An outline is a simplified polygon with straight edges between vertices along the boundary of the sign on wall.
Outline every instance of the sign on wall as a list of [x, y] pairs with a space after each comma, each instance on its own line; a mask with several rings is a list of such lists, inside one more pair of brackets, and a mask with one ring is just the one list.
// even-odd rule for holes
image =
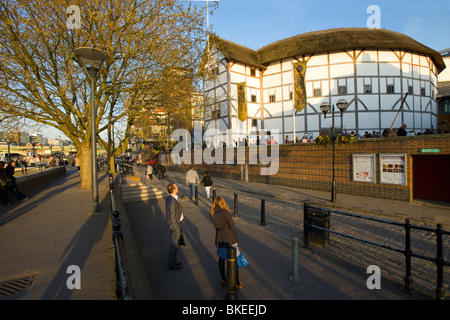
[[353, 177], [353, 181], [375, 183], [375, 154], [353, 154], [352, 157]]
[[379, 154], [380, 178], [380, 183], [393, 184], [402, 185], [406, 185], [406, 154], [402, 153], [397, 154]]

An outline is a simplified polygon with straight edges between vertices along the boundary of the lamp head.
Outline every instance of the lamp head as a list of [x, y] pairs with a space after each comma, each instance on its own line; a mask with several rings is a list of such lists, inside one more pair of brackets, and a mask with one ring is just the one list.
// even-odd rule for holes
[[344, 99], [340, 99], [336, 104], [336, 105], [341, 112], [342, 114], [348, 107], [348, 102]]
[[327, 112], [331, 109], [330, 104], [327, 102], [322, 102], [320, 106], [320, 109], [324, 114], [325, 119], [326, 117]]
[[93, 48], [89, 47], [81, 47], [75, 50], [75, 52], [80, 56], [86, 59], [96, 61], [103, 61], [108, 59], [108, 55], [104, 52], [98, 49]]

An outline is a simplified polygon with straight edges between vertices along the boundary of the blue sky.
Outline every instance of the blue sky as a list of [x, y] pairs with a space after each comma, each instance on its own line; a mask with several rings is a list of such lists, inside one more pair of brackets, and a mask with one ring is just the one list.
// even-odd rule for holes
[[[371, 5], [377, 5], [380, 9], [380, 24], [382, 28], [402, 33], [407, 35], [427, 46], [439, 51], [450, 47], [450, 0], [430, 0], [426, 1], [410, 0], [392, 0], [388, 1], [370, 0], [352, 0], [348, 1], [336, 0], [317, 0], [313, 1], [295, 0], [220, 0], [219, 5], [210, 16], [210, 22], [211, 30], [221, 37], [253, 49], [258, 49], [273, 42], [299, 34], [314, 31], [333, 28], [352, 27], [367, 27], [367, 20], [373, 14], [367, 13], [367, 8]], [[204, 6], [206, 15], [206, 1], [200, 1], [196, 4]]]
[[[218, 6], [210, 16], [210, 22], [211, 30], [223, 38], [256, 50], [275, 41], [308, 32], [333, 28], [352, 27], [367, 27], [367, 20], [372, 14], [367, 12], [367, 8], [371, 5], [377, 5], [380, 9], [380, 27], [405, 34], [433, 49], [439, 51], [450, 48], [450, 0], [430, 0], [426, 1], [412, 0], [392, 0], [388, 1], [370, 0], [315, 0], [311, 1], [299, 0], [219, 0]], [[52, 137], [65, 136], [57, 130], [52, 128], [43, 130], [46, 136]], [[206, 1], [193, 0], [191, 4], [204, 7], [206, 16]]]

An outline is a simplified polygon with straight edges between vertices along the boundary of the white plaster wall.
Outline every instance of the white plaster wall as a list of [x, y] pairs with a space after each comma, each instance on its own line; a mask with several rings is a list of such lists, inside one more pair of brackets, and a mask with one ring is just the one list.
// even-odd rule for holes
[[[264, 88], [260, 88], [259, 70], [256, 68], [256, 77], [250, 76], [250, 67], [237, 63], [232, 64], [230, 93], [231, 101], [234, 106], [230, 115], [236, 116], [236, 83], [245, 81], [247, 85], [247, 96], [249, 117], [263, 118], [265, 131], [274, 128], [284, 130], [289, 134], [294, 132], [292, 116], [294, 110], [290, 94], [293, 89], [293, 78], [292, 63], [305, 59], [307, 60], [306, 80], [307, 100], [310, 105], [296, 115], [295, 134], [302, 136], [305, 130], [317, 136], [320, 132], [320, 127], [325, 128], [331, 126], [328, 119], [324, 119], [319, 107], [324, 100], [333, 104], [342, 97], [350, 102], [349, 107], [344, 115], [343, 126], [348, 131], [356, 130], [357, 124], [360, 132], [376, 130], [381, 131], [385, 128], [389, 128], [400, 106], [401, 98], [407, 91], [409, 85], [413, 85], [414, 95], [408, 97], [407, 104], [397, 118], [394, 128], [398, 128], [403, 120], [410, 130], [423, 131], [432, 126], [437, 128], [437, 117], [429, 114], [437, 111], [435, 102], [430, 103], [430, 95], [435, 89], [436, 78], [433, 72], [434, 66], [430, 66], [431, 59], [422, 55], [388, 50], [354, 50], [346, 52], [338, 52], [300, 57], [273, 62], [264, 70], [262, 82]], [[338, 85], [345, 85], [348, 93], [344, 96], [338, 95]], [[233, 126], [250, 127], [247, 123], [243, 124], [232, 118]], [[394, 84], [394, 94], [386, 93], [387, 84]], [[373, 92], [365, 95], [364, 84], [370, 84]], [[320, 97], [314, 97], [314, 88], [321, 88]], [[262, 103], [266, 111], [261, 114], [260, 90], [262, 90]], [[276, 102], [270, 102], [268, 97], [274, 93], [276, 97]], [[224, 93], [216, 87], [216, 94], [224, 98]], [[420, 97], [421, 87], [425, 88], [426, 96]], [[256, 96], [256, 103], [250, 103], [252, 94]], [[219, 83], [226, 81], [226, 77], [219, 76]], [[356, 113], [356, 99], [358, 99], [358, 113]], [[352, 56], [358, 56], [353, 63]], [[398, 57], [402, 57], [401, 64]]]
[[439, 81], [450, 81], [450, 57], [443, 57], [444, 62], [446, 65], [447, 66], [438, 76]]

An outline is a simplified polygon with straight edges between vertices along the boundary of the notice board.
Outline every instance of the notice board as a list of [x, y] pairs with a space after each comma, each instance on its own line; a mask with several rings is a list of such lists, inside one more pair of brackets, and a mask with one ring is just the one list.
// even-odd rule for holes
[[402, 153], [396, 154], [379, 154], [380, 178], [380, 183], [402, 185], [406, 185], [406, 154]]
[[353, 154], [352, 157], [353, 177], [353, 181], [375, 183], [375, 154]]

